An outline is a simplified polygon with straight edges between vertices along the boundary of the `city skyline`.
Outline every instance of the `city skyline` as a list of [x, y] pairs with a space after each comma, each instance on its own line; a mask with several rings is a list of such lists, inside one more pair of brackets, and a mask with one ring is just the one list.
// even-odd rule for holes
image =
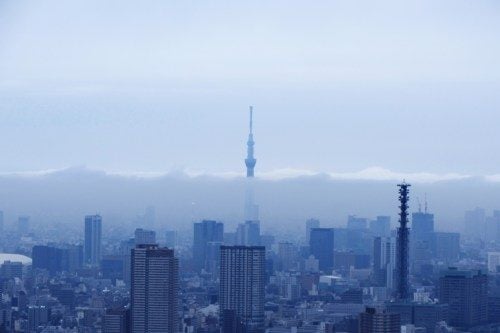
[[0, 0], [0, 333], [485, 333], [500, 332], [500, 159], [498, 153], [500, 114], [500, 4], [490, 0], [348, 1], [341, 0], [249, 2], [214, 1], [52, 0]]

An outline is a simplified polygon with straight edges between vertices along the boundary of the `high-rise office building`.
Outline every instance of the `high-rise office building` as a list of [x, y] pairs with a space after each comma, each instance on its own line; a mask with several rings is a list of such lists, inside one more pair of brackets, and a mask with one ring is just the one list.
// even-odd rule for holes
[[4, 230], [4, 215], [3, 211], [0, 211], [0, 232], [1, 234]]
[[434, 256], [438, 259], [443, 261], [447, 263], [453, 263], [459, 260], [460, 256], [460, 233], [444, 232], [433, 232], [433, 242], [432, 247]]
[[85, 229], [84, 252], [84, 260], [85, 264], [90, 266], [97, 267], [99, 266], [102, 253], [101, 246], [102, 248], [102, 219], [100, 215], [89, 215], [85, 217]]
[[49, 308], [45, 306], [37, 306], [33, 305], [28, 307], [28, 328], [29, 332], [38, 332], [40, 326], [45, 326], [49, 322], [50, 318], [50, 312], [51, 312]]
[[480, 271], [468, 270], [459, 270], [454, 267], [442, 272], [439, 281], [439, 301], [449, 305], [449, 324], [456, 327], [466, 328], [481, 325], [487, 322], [488, 314], [488, 297], [487, 293], [488, 283], [488, 279], [487, 275]]
[[420, 240], [428, 238], [431, 233], [434, 232], [434, 214], [431, 214], [426, 211], [422, 212], [418, 212], [412, 213], [412, 238], [417, 239], [415, 240]]
[[122, 308], [116, 309], [108, 309], [105, 314], [103, 320], [103, 333], [126, 333], [130, 332], [130, 309]]
[[170, 248], [175, 248], [177, 245], [177, 231], [173, 230], [169, 230], [165, 232], [165, 238], [166, 246]]
[[283, 271], [287, 271], [293, 269], [296, 262], [296, 259], [298, 252], [294, 244], [289, 242], [281, 242], [278, 244], [278, 248], [279, 270]]
[[143, 221], [144, 225], [148, 228], [150, 228], [154, 227], [156, 220], [156, 210], [154, 206], [150, 206], [146, 207], [144, 216], [143, 217]]
[[248, 246], [257, 246], [261, 245], [260, 242], [260, 221], [246, 221], [245, 223], [239, 224], [236, 233], [236, 241], [237, 245]]
[[29, 232], [30, 230], [30, 217], [28, 216], [19, 216], [18, 219], [17, 227], [19, 235], [20, 234], [25, 234]]
[[35, 269], [45, 269], [52, 275], [56, 273], [65, 271], [69, 272], [73, 272], [82, 266], [83, 249], [81, 245], [67, 245], [60, 247], [37, 245], [32, 248], [32, 267]]
[[217, 278], [215, 277], [218, 276], [220, 264], [220, 248], [223, 244], [222, 242], [218, 241], [214, 241], [212, 242], [208, 242], [206, 248], [205, 264], [205, 268], [208, 273], [214, 274], [213, 278]]
[[448, 304], [426, 303], [404, 302], [391, 302], [386, 304], [386, 309], [388, 312], [395, 313], [400, 315], [401, 325], [411, 324], [417, 327], [421, 327], [426, 329], [426, 332], [433, 332], [437, 324], [443, 321], [448, 322]]
[[310, 248], [310, 252], [315, 258], [319, 260], [319, 269], [324, 272], [330, 274], [333, 267], [334, 255], [334, 228], [312, 228], [311, 233], [309, 246]]
[[254, 246], [250, 247], [242, 246], [221, 246], [220, 279], [220, 293], [219, 297], [221, 320], [221, 327], [223, 327], [223, 333], [232, 333], [236, 327], [243, 326], [246, 332], [263, 332], [264, 328], [264, 308], [265, 286], [265, 248], [261, 246]]
[[8, 279], [21, 278], [22, 280], [23, 274], [23, 266], [22, 262], [11, 262], [9, 259], [8, 261], [4, 261], [0, 266], [0, 278]]
[[486, 230], [486, 214], [484, 209], [478, 207], [473, 210], [467, 211], [465, 213], [465, 235], [472, 238], [485, 240], [485, 236]]
[[309, 245], [310, 239], [310, 234], [312, 229], [315, 228], [319, 228], [320, 226], [320, 221], [317, 219], [311, 218], [306, 221], [306, 244]]
[[143, 229], [138, 227], [135, 231], [135, 245], [146, 244], [156, 244], [156, 235], [155, 231]]
[[367, 229], [368, 225], [368, 221], [366, 218], [358, 217], [354, 215], [349, 215], [348, 218], [347, 225], [347, 229], [359, 230], [363, 230]]
[[178, 266], [178, 260], [174, 255], [174, 251], [166, 248], [160, 248], [156, 245], [147, 245], [143, 244], [138, 246], [132, 250], [131, 275], [131, 333], [141, 333], [145, 332], [158, 333], [173, 333], [178, 332], [178, 295], [179, 289]]
[[205, 220], [198, 223], [194, 223], [193, 230], [194, 234], [193, 239], [193, 258], [195, 267], [198, 271], [202, 269], [207, 269], [207, 247], [210, 242], [223, 242], [224, 230], [224, 224], [222, 223], [211, 220]]
[[373, 265], [374, 281], [380, 287], [394, 288], [394, 274], [396, 259], [396, 237], [376, 237], [374, 240]]
[[401, 315], [384, 311], [380, 311], [374, 308], [368, 307], [365, 311], [359, 314], [359, 333], [400, 333], [400, 316]]
[[369, 228], [373, 235], [377, 237], [386, 237], [390, 235], [391, 221], [391, 217], [389, 216], [377, 216], [375, 220], [370, 221], [370, 224]]

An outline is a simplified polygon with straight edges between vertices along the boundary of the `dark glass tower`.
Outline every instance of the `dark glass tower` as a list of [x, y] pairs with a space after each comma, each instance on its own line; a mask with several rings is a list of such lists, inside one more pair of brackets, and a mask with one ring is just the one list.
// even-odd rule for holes
[[99, 266], [101, 258], [101, 249], [102, 227], [102, 219], [100, 215], [89, 215], [85, 217], [85, 231], [84, 254], [84, 261], [86, 265], [90, 266], [95, 267]]

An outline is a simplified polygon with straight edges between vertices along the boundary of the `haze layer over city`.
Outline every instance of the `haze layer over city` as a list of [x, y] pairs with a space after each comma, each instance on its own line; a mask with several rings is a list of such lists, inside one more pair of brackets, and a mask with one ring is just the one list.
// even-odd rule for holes
[[493, 1], [270, 1], [236, 2], [52, 0], [0, 1], [0, 332], [207, 332], [237, 333], [500, 332], [500, 155], [495, 153], [500, 143], [500, 3]]

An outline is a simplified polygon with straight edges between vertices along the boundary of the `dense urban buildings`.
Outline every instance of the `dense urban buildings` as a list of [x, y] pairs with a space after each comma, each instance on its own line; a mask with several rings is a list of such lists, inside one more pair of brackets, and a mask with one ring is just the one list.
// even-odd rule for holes
[[253, 130], [253, 110], [250, 110], [250, 131], [247, 142], [246, 177], [241, 178], [241, 197], [246, 205], [236, 220], [190, 219], [183, 229], [176, 230], [170, 222], [163, 223], [152, 206], [146, 205], [126, 223], [103, 225], [101, 215], [88, 215], [76, 230], [44, 230], [38, 227], [36, 218], [22, 218], [27, 215], [11, 214], [11, 224], [4, 225], [0, 238], [4, 253], [0, 253], [0, 332], [50, 333], [55, 332], [92, 332], [115, 333], [143, 332], [208, 333], [322, 333], [345, 332], [352, 333], [375, 332], [491, 332], [500, 330], [500, 236], [497, 232], [500, 225], [500, 211], [488, 212], [480, 207], [466, 213], [463, 220], [467, 229], [474, 225], [479, 229], [469, 234], [439, 228], [440, 216], [418, 206], [414, 212], [409, 204], [409, 184], [403, 183], [393, 187], [394, 199], [389, 204], [398, 209], [398, 229], [391, 226], [392, 216], [384, 214], [374, 216], [347, 214], [340, 222], [301, 217], [301, 230], [291, 228], [274, 229], [274, 223], [260, 222], [258, 207], [255, 203], [255, 164]]

